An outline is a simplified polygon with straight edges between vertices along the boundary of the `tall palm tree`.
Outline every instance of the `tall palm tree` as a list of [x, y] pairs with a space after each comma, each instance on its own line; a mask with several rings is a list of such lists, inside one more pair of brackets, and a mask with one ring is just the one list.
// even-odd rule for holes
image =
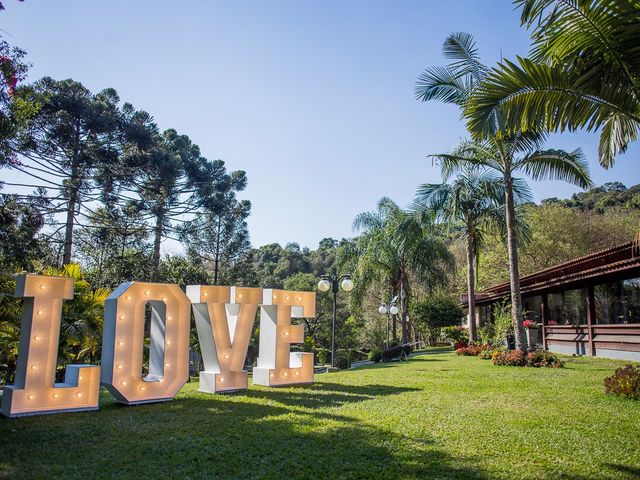
[[[498, 173], [503, 179], [505, 187], [505, 211], [509, 260], [512, 315], [516, 336], [516, 347], [524, 351], [527, 347], [525, 330], [522, 324], [522, 305], [518, 261], [516, 204], [514, 194], [514, 174], [521, 172], [536, 180], [551, 179], [564, 180], [584, 188], [592, 185], [584, 155], [580, 149], [569, 152], [542, 148], [546, 135], [539, 131], [504, 133], [502, 129], [502, 110], [496, 110], [484, 120], [482, 143], [464, 142], [455, 154], [441, 154], [436, 156], [445, 174], [452, 174], [468, 165], [482, 166]], [[473, 37], [466, 33], [454, 33], [447, 38], [443, 47], [444, 57], [453, 60], [447, 67], [430, 67], [417, 79], [416, 97], [421, 101], [438, 100], [459, 106], [463, 114], [480, 86], [487, 76], [489, 69], [481, 63]]]
[[[475, 285], [480, 253], [487, 235], [493, 232], [505, 233], [505, 210], [504, 206], [505, 194], [504, 181], [494, 173], [471, 166], [465, 166], [449, 184], [451, 176], [449, 171], [443, 171], [443, 184], [424, 184], [418, 187], [413, 207], [416, 211], [431, 214], [451, 230], [457, 231], [461, 240], [465, 241], [467, 268], [467, 288], [469, 323], [469, 334], [471, 342], [476, 342]], [[533, 200], [531, 193], [525, 181], [519, 178], [514, 180], [514, 196], [517, 207]], [[526, 232], [524, 222], [520, 230]], [[454, 154], [464, 153], [453, 151]], [[523, 218], [519, 214], [518, 219]]]
[[515, 4], [521, 8], [521, 24], [530, 29], [533, 44], [528, 58], [517, 58], [517, 62], [505, 61], [489, 72], [481, 86], [475, 91], [467, 109], [469, 130], [479, 138], [498, 111], [503, 115], [506, 133], [533, 129], [559, 131], [585, 128], [590, 131], [600, 129], [599, 161], [606, 168], [612, 166], [617, 155], [625, 152], [629, 143], [637, 140], [640, 129], [640, 13], [640, 3], [636, 0], [516, 0]]
[[412, 275], [432, 288], [444, 284], [448, 270], [452, 265], [452, 256], [442, 241], [434, 235], [432, 227], [417, 215], [404, 211], [392, 200], [385, 197], [378, 202], [377, 211], [359, 214], [354, 221], [354, 230], [363, 232], [360, 241], [361, 250], [356, 268], [358, 291], [355, 295], [362, 295], [373, 283], [382, 279], [391, 287], [392, 294], [400, 297], [400, 315], [402, 330], [402, 344], [409, 342], [408, 326], [409, 298], [411, 291], [411, 280]]

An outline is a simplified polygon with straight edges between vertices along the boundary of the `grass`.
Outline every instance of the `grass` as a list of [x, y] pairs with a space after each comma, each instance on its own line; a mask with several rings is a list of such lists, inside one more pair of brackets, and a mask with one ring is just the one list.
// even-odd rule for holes
[[565, 370], [494, 367], [488, 361], [441, 352], [412, 358], [409, 362], [376, 365], [350, 371], [317, 375], [315, 385], [281, 389], [254, 387], [243, 393], [220, 395], [198, 393], [197, 382], [188, 383], [173, 402], [135, 407], [118, 406], [105, 391], [99, 412], [67, 414], [0, 420], [0, 477], [5, 478], [341, 478], [448, 478], [573, 479], [640, 478], [640, 403], [603, 395], [602, 381], [622, 362], [584, 358], [569, 358]]

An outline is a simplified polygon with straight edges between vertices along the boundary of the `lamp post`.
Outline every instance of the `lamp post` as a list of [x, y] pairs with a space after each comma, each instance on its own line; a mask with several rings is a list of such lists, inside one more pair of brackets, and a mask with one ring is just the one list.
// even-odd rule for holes
[[390, 315], [397, 315], [399, 311], [396, 303], [399, 296], [395, 296], [388, 304], [381, 304], [378, 309], [379, 313], [383, 315], [386, 314], [387, 318], [386, 331], [386, 348], [389, 349], [389, 333]]
[[337, 294], [340, 287], [345, 291], [349, 292], [353, 289], [354, 285], [350, 275], [346, 274], [338, 277], [337, 272], [330, 275], [322, 275], [317, 288], [322, 292], [327, 292], [330, 288], [333, 293], [333, 305], [332, 328], [331, 367], [336, 367], [336, 324], [337, 302]]

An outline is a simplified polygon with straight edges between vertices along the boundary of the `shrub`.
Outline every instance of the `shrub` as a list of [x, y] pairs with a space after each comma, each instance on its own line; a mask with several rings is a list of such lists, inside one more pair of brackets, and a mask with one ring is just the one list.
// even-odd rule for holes
[[459, 341], [461, 342], [456, 342], [454, 345], [454, 350], [458, 351], [457, 350], [465, 348], [469, 345], [468, 344], [466, 341]]
[[481, 352], [487, 348], [486, 346], [482, 345], [470, 345], [462, 348], [456, 349], [456, 355], [469, 356], [478, 356]]
[[469, 339], [468, 332], [467, 328], [463, 326], [452, 326], [450, 327], [445, 327], [441, 329], [441, 338], [455, 345], [461, 343], [467, 344]]
[[317, 361], [319, 365], [326, 365], [328, 357], [328, 350], [324, 348], [319, 348], [316, 355]]
[[383, 356], [383, 353], [381, 349], [374, 349], [369, 352], [368, 357], [369, 360], [374, 362], [377, 363], [381, 361]]
[[349, 352], [347, 350], [343, 350], [339, 349], [336, 353], [336, 364], [337, 368], [342, 369], [347, 369], [350, 367], [351, 361]]
[[386, 362], [402, 356], [407, 356], [412, 352], [411, 346], [407, 345], [402, 346], [398, 345], [382, 351], [382, 360]]
[[459, 325], [461, 320], [464, 316], [464, 312], [460, 307], [456, 299], [443, 295], [436, 295], [429, 298], [425, 301], [413, 303], [411, 317], [415, 322], [419, 329], [425, 333], [428, 339], [430, 345], [435, 345], [441, 334], [441, 329], [445, 327], [450, 327]]
[[635, 366], [630, 364], [616, 370], [615, 374], [610, 377], [605, 378], [604, 383], [606, 394], [621, 396], [630, 399], [640, 400], [640, 366]]
[[536, 351], [534, 352], [530, 352], [527, 356], [527, 366], [532, 367], [538, 368], [542, 367], [551, 368], [564, 368], [564, 362], [551, 352], [545, 351]]
[[498, 349], [493, 349], [488, 346], [488, 345], [479, 353], [478, 357], [481, 359], [487, 360], [491, 360], [493, 355], [495, 351], [501, 351]]
[[494, 365], [511, 366], [527, 366], [527, 361], [526, 356], [524, 352], [520, 350], [504, 350], [506, 351], [496, 350], [492, 355], [492, 362]]

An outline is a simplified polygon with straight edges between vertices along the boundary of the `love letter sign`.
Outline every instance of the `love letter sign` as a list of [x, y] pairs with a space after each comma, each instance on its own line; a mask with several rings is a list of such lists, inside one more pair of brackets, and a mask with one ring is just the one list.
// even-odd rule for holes
[[[195, 285], [188, 286], [186, 294], [175, 284], [132, 282], [121, 284], [106, 301], [101, 366], [87, 365], [66, 365], [65, 383], [55, 383], [58, 346], [63, 301], [73, 299], [73, 282], [72, 278], [22, 274], [17, 277], [16, 296], [25, 298], [15, 380], [15, 384], [3, 387], [1, 413], [9, 417], [59, 412], [97, 410], [100, 384], [104, 385], [117, 401], [129, 405], [172, 400], [189, 378], [189, 343], [192, 306], [205, 370], [200, 373], [200, 391], [212, 393], [242, 390], [248, 388], [248, 373], [244, 367], [257, 309], [261, 308], [258, 364], [253, 373], [253, 384], [279, 386], [313, 382], [313, 353], [290, 352], [290, 344], [303, 342], [304, 335], [303, 326], [291, 324], [291, 318], [315, 316], [315, 293], [252, 288]], [[143, 377], [142, 370], [147, 308], [150, 312], [148, 373]]]

